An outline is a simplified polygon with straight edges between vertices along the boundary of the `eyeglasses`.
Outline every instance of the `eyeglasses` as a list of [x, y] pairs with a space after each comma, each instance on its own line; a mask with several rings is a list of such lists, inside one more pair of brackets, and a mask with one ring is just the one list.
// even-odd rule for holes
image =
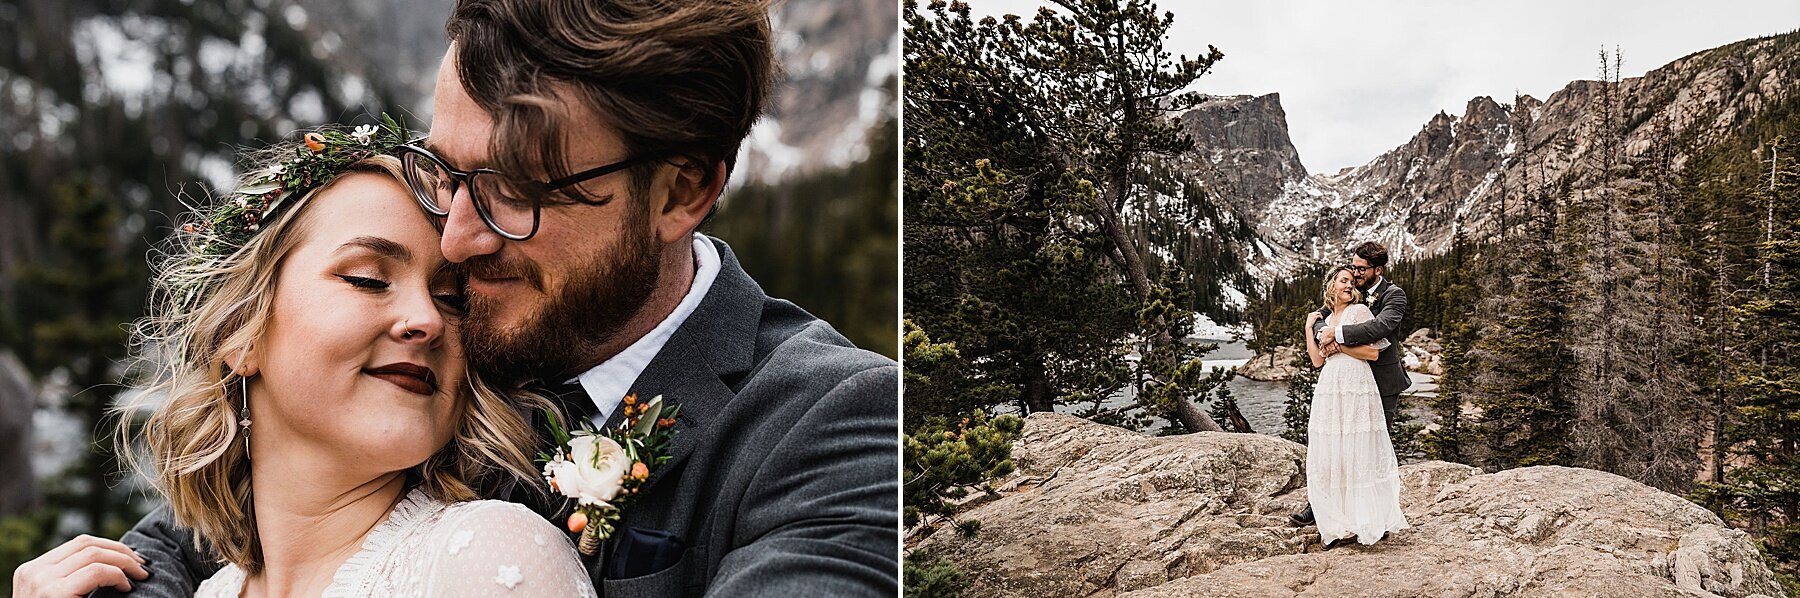
[[[480, 218], [494, 233], [517, 242], [529, 239], [539, 230], [541, 206], [550, 194], [565, 188], [653, 160], [666, 158], [668, 153], [651, 153], [600, 166], [549, 181], [538, 181], [518, 179], [489, 168], [461, 171], [453, 168], [444, 160], [415, 143], [397, 147], [408, 186], [423, 209], [436, 216], [448, 217], [458, 185], [469, 185], [469, 195]], [[575, 193], [569, 193], [574, 202], [597, 206], [607, 204], [611, 198], [597, 201], [584, 199]]]
[[1360, 274], [1368, 271], [1373, 269], [1373, 266], [1362, 266], [1350, 265], [1346, 267], [1355, 273]]

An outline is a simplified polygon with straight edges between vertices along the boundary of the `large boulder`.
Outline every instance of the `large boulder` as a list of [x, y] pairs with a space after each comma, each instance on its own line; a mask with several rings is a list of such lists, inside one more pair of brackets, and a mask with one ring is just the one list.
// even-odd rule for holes
[[1406, 338], [1402, 344], [1405, 365], [1408, 370], [1435, 376], [1444, 375], [1443, 352], [1444, 348], [1430, 328], [1420, 328]]
[[1576, 468], [1531, 467], [1486, 474], [1469, 466], [1435, 461], [1402, 466], [1402, 507], [1413, 526], [1372, 546], [1353, 545], [1324, 550], [1313, 527], [1290, 527], [1286, 515], [1305, 504], [1304, 446], [1274, 437], [1254, 434], [1206, 433], [1154, 438], [1064, 415], [1032, 414], [1015, 449], [1019, 471], [1000, 483], [1001, 495], [965, 513], [983, 525], [972, 538], [944, 532], [912, 543], [952, 560], [963, 571], [972, 596], [1290, 596], [1295, 595], [1426, 596], [1575, 595], [1684, 596], [1779, 596], [1780, 588], [1745, 533], [1727, 527], [1710, 511], [1678, 497], [1612, 474]]
[[1290, 346], [1280, 346], [1269, 352], [1259, 353], [1237, 368], [1237, 375], [1254, 380], [1263, 381], [1284, 381], [1298, 374], [1301, 369], [1294, 362], [1302, 356], [1301, 349]]

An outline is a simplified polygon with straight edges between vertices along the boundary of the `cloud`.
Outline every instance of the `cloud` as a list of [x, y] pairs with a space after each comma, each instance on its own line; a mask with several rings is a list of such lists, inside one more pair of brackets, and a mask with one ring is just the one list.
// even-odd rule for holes
[[[1470, 98], [1485, 95], [1507, 104], [1516, 92], [1543, 99], [1572, 80], [1597, 78], [1599, 49], [1616, 47], [1623, 53], [1623, 76], [1634, 77], [1689, 54], [1743, 39], [1800, 30], [1800, 3], [1792, 0], [1751, 0], [1704, 2], [1669, 0], [1582, 2], [1555, 0], [1516, 0], [1509, 2], [1394, 0], [1361, 1], [1313, 0], [1211, 2], [1165, 0], [1157, 5], [1177, 15], [1168, 48], [1176, 54], [1198, 55], [1211, 43], [1227, 55], [1194, 89], [1219, 95], [1281, 93], [1295, 145], [1308, 169], [1320, 173], [1363, 164], [1409, 139], [1439, 110], [1459, 116]], [[975, 13], [1032, 15], [1043, 2], [1024, 0], [972, 0]]]

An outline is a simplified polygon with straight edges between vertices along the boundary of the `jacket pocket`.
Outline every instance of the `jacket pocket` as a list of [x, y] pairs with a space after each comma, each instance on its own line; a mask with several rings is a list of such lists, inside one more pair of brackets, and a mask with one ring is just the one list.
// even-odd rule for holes
[[667, 597], [672, 596], [699, 596], [703, 594], [708, 580], [706, 576], [706, 554], [704, 546], [691, 546], [684, 550], [680, 559], [665, 569], [645, 575], [623, 579], [602, 579], [601, 595], [610, 598]]

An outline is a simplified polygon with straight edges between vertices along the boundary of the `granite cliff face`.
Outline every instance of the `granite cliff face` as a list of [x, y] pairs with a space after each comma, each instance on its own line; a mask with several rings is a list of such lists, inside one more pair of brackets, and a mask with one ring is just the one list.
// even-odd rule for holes
[[1206, 96], [1204, 103], [1179, 117], [1182, 128], [1194, 141], [1196, 148], [1185, 163], [1241, 214], [1260, 220], [1268, 208], [1284, 195], [1292, 182], [1308, 179], [1308, 175], [1291, 140], [1279, 94], [1272, 93], [1260, 96]]
[[[1460, 115], [1438, 113], [1409, 140], [1366, 164], [1327, 174], [1307, 174], [1287, 137], [1285, 118], [1277, 95], [1218, 97], [1181, 116], [1182, 125], [1194, 138], [1197, 146], [1181, 163], [1253, 223], [1260, 237], [1276, 249], [1323, 260], [1362, 240], [1383, 240], [1397, 257], [1428, 256], [1445, 250], [1459, 229], [1478, 236], [1496, 230], [1502, 210], [1513, 214], [1526, 187], [1541, 188], [1567, 176], [1577, 193], [1633, 177], [1629, 169], [1615, 171], [1613, 180], [1600, 176], [1601, 131], [1615, 130], [1623, 164], [1644, 157], [1660, 139], [1674, 141], [1675, 167], [1682, 165], [1686, 151], [1702, 148], [1775, 104], [1793, 99], [1800, 86], [1800, 36], [1799, 32], [1739, 42], [1689, 55], [1638, 77], [1617, 82], [1575, 81], [1542, 100], [1528, 96], [1507, 99], [1471, 98]], [[1610, 103], [1613, 117], [1602, 118]]]
[[973, 506], [964, 516], [983, 524], [972, 538], [946, 532], [908, 543], [950, 559], [962, 571], [970, 596], [1468, 596], [1551, 595], [1668, 597], [1781, 595], [1775, 579], [1744, 532], [1728, 528], [1712, 513], [1688, 501], [1616, 475], [1576, 468], [1532, 467], [1487, 474], [1457, 463], [1427, 462], [1402, 466], [1402, 507], [1413, 527], [1373, 545], [1321, 549], [1315, 528], [1289, 527], [1287, 515], [1305, 503], [1304, 446], [1259, 434], [1205, 433], [1155, 438], [1065, 415], [1031, 414], [1013, 452], [1019, 472], [999, 482], [999, 496]]

